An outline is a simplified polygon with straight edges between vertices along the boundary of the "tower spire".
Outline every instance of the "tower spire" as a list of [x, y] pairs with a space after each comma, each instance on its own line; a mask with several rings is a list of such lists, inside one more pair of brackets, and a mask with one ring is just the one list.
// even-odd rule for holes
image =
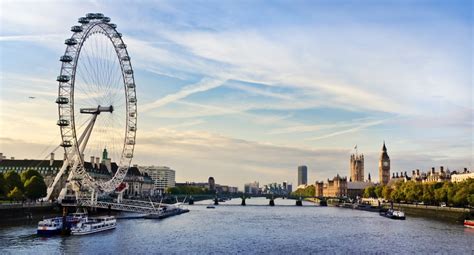
[[387, 150], [385, 145], [385, 141], [383, 141], [383, 149], [382, 147], [383, 152], [386, 152]]

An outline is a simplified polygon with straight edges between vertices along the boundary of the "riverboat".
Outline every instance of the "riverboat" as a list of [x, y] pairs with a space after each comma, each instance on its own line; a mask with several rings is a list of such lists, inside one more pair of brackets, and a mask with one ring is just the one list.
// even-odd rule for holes
[[92, 218], [86, 219], [88, 220], [84, 222], [80, 222], [75, 226], [71, 228], [71, 235], [85, 235], [104, 231], [114, 229], [116, 228], [116, 221], [115, 217], [111, 216], [104, 216], [100, 217]]
[[150, 219], [162, 219], [173, 216], [178, 215], [189, 212], [189, 209], [183, 208], [182, 207], [182, 203], [178, 203], [170, 205], [160, 208], [159, 213], [157, 214], [150, 214], [145, 216], [145, 218]]
[[52, 218], [44, 219], [38, 222], [37, 235], [47, 236], [54, 235], [62, 233], [67, 234], [69, 230], [80, 222], [84, 222], [87, 221], [87, 213], [75, 213], [68, 215], [65, 219], [65, 223], [63, 217], [56, 217]]
[[404, 212], [396, 210], [390, 209], [386, 210], [388, 211], [380, 211], [380, 215], [388, 218], [393, 219], [405, 220], [406, 218]]
[[63, 227], [63, 221], [62, 217], [56, 217], [54, 218], [44, 219], [38, 222], [37, 233], [39, 235], [45, 236], [49, 236], [53, 235], [60, 234]]
[[465, 220], [464, 222], [464, 226], [470, 228], [474, 228], [474, 220]]

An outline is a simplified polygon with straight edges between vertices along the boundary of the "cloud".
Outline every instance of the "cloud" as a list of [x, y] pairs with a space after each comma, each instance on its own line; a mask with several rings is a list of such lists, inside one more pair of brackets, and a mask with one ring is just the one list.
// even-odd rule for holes
[[385, 122], [387, 120], [375, 120], [377, 121], [372, 121], [365, 123], [359, 124], [347, 129], [342, 130], [333, 132], [323, 135], [311, 138], [308, 140], [319, 140], [328, 138], [341, 135], [355, 132], [365, 128], [377, 125], [379, 125]]
[[202, 92], [221, 86], [226, 81], [222, 79], [218, 79], [204, 78], [197, 83], [186, 86], [176, 93], [170, 94], [166, 96], [151, 103], [146, 104], [141, 106], [141, 110], [146, 112], [156, 108], [158, 108], [181, 99], [185, 98], [190, 95], [197, 93]]

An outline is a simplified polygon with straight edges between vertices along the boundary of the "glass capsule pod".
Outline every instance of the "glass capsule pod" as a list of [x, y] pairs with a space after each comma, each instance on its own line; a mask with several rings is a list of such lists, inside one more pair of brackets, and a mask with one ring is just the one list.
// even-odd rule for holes
[[78, 19], [78, 22], [82, 24], [88, 24], [89, 22], [89, 21], [86, 17], [82, 17]]
[[73, 38], [69, 38], [65, 40], [65, 44], [69, 46], [75, 45], [77, 44], [77, 40]]
[[69, 99], [66, 97], [59, 97], [56, 99], [56, 103], [59, 104], [67, 104], [69, 103]]
[[58, 119], [57, 125], [60, 126], [68, 126], [70, 124], [69, 120], [61, 119], [59, 121]]
[[67, 75], [61, 75], [57, 77], [57, 81], [60, 82], [68, 82], [70, 79], [71, 78]]
[[60, 57], [60, 61], [63, 62], [71, 62], [73, 59], [74, 58], [68, 55], [64, 55]]
[[83, 30], [81, 26], [72, 26], [71, 29], [72, 32], [82, 32]]

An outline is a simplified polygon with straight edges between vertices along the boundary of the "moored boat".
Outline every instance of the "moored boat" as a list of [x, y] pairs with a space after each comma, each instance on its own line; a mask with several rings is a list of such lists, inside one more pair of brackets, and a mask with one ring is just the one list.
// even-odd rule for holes
[[388, 211], [380, 211], [380, 215], [388, 218], [395, 219], [405, 220], [406, 218], [404, 212], [396, 210], [390, 209], [386, 210]]
[[464, 222], [464, 226], [470, 228], [474, 228], [474, 220], [465, 220]]
[[63, 227], [63, 221], [62, 217], [54, 217], [56, 218], [51, 218], [42, 220], [38, 222], [37, 233], [39, 235], [45, 236], [49, 236], [53, 235], [60, 234]]
[[37, 235], [48, 236], [64, 233], [62, 234], [67, 234], [69, 230], [80, 222], [84, 222], [87, 221], [87, 213], [74, 213], [65, 217], [56, 217], [52, 218], [44, 219], [38, 222]]
[[85, 235], [99, 232], [114, 229], [116, 228], [116, 221], [115, 217], [111, 216], [101, 216], [103, 217], [89, 218], [84, 222], [80, 222], [75, 226], [71, 228], [71, 234], [74, 235]]

